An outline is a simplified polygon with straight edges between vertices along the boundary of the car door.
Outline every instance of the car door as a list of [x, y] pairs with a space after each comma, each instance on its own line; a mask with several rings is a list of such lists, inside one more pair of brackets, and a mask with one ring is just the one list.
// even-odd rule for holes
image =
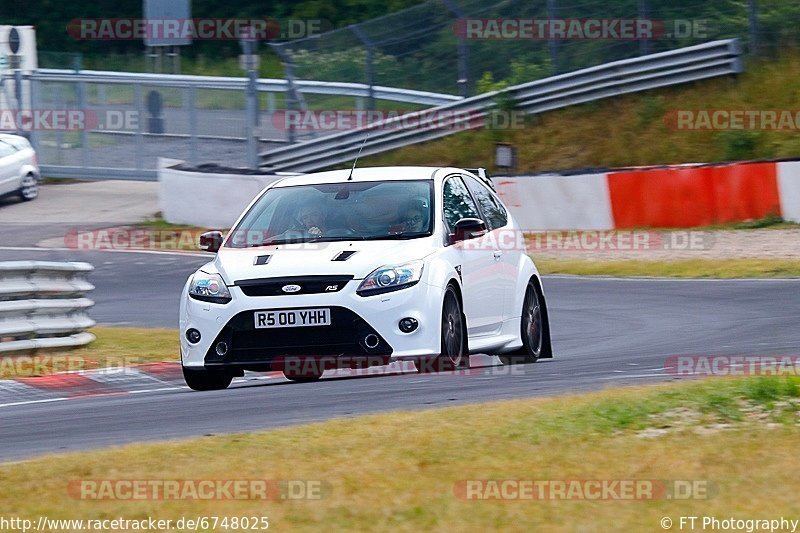
[[[466, 242], [451, 246], [451, 251], [454, 262], [460, 270], [463, 288], [464, 311], [467, 318], [468, 333], [470, 337], [475, 337], [497, 333], [502, 325], [503, 313], [503, 299], [499, 293], [495, 277], [497, 268], [492, 249], [481, 245], [478, 238], [475, 243]], [[482, 218], [473, 198], [460, 176], [450, 176], [444, 181], [442, 206], [445, 224], [449, 233], [453, 234], [456, 222], [463, 218]]]
[[482, 183], [471, 176], [464, 176], [464, 180], [468, 186], [486, 223], [489, 234], [485, 244], [492, 247], [493, 257], [496, 263], [496, 279], [497, 285], [503, 296], [503, 314], [505, 319], [520, 315], [520, 309], [515, 309], [517, 299], [515, 297], [520, 261], [523, 248], [520, 241], [523, 236], [509, 227], [507, 212], [495, 194]]
[[0, 194], [7, 194], [13, 192], [19, 188], [16, 159], [16, 149], [12, 146], [0, 140]]

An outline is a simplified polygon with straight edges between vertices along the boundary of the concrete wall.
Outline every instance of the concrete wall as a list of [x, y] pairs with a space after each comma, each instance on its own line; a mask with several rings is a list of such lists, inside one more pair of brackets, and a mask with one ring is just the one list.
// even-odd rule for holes
[[249, 175], [190, 172], [168, 168], [182, 161], [160, 158], [158, 171], [160, 184], [159, 197], [162, 215], [167, 222], [219, 229], [229, 229], [249, 203], [267, 186], [283, 176], [269, 175]]
[[[785, 162], [762, 162], [708, 165], [685, 165], [567, 176], [553, 175], [492, 177], [498, 192], [523, 230], [572, 229], [602, 230], [637, 227], [689, 227], [759, 218], [774, 214], [791, 221], [800, 222], [800, 161]], [[265, 187], [283, 176], [186, 172], [169, 168], [181, 161], [159, 159], [160, 200], [163, 216], [168, 222], [223, 229], [229, 228], [254, 197]]]

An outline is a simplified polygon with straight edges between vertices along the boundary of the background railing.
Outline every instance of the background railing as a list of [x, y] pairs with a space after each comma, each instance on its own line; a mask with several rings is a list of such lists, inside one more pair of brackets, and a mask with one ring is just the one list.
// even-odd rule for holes
[[93, 305], [93, 301], [84, 296], [95, 287], [85, 279], [94, 268], [90, 264], [78, 262], [63, 263], [32, 261], [0, 262], [0, 353], [35, 349], [80, 346], [87, 344], [96, 338], [85, 330], [95, 325], [95, 321], [86, 315], [87, 310]]
[[499, 92], [492, 92], [468, 98], [423, 112], [440, 118], [420, 127], [412, 119], [416, 114], [376, 122], [364, 128], [336, 134], [270, 151], [262, 154], [262, 167], [271, 171], [308, 172], [352, 160], [364, 143], [362, 155], [371, 155], [449, 135], [471, 128], [484, 127], [492, 111], [497, 108], [498, 99], [510, 98], [513, 108], [529, 114], [537, 113], [627, 93], [694, 81], [711, 77], [735, 74], [742, 71], [741, 46], [737, 39], [730, 39], [614, 62], [511, 87]]

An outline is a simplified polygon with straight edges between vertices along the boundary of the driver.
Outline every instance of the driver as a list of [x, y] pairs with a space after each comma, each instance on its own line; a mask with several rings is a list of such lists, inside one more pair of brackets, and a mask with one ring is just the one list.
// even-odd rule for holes
[[313, 237], [319, 237], [323, 235], [327, 229], [326, 226], [327, 213], [323, 206], [315, 202], [309, 202], [302, 207], [298, 214], [297, 220], [300, 224], [303, 230]]

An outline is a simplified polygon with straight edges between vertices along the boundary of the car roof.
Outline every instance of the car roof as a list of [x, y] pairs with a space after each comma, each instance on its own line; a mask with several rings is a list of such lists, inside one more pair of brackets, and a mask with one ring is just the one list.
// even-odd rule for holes
[[[404, 166], [385, 166], [381, 167], [365, 167], [357, 168], [353, 171], [352, 180], [353, 182], [396, 180], [434, 180], [455, 173], [464, 173], [471, 174], [463, 169], [448, 167]], [[332, 171], [320, 172], [288, 177], [281, 180], [273, 186], [282, 187], [328, 183], [336, 183], [348, 181], [351, 169], [341, 169]]]

